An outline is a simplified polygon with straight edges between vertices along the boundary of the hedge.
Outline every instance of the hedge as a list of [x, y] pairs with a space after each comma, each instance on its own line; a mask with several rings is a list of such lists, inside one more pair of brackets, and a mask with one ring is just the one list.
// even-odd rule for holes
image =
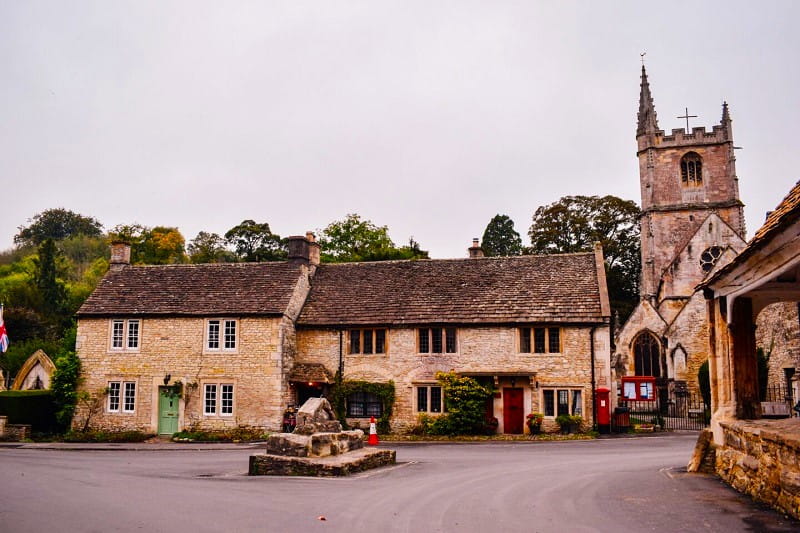
[[62, 430], [57, 421], [55, 415], [57, 409], [52, 391], [48, 390], [33, 390], [29, 391], [0, 391], [0, 416], [8, 416], [8, 424], [30, 424], [32, 432], [41, 433], [56, 433]]

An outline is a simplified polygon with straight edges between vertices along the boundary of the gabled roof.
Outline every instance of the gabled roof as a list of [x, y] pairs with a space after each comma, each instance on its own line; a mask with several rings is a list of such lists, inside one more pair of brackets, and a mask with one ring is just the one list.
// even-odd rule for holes
[[601, 255], [593, 253], [578, 254], [439, 260], [396, 261], [320, 265], [313, 279], [310, 294], [298, 320], [298, 326], [427, 324], [432, 323], [517, 323], [544, 322], [600, 323], [609, 315], [606, 290], [602, 264], [598, 268], [596, 260], [601, 261]]
[[303, 267], [285, 262], [262, 263], [143, 266], [127, 266], [117, 270], [110, 270], [100, 282], [95, 290], [78, 311], [78, 317], [124, 315], [132, 316], [143, 315], [202, 316], [225, 315], [280, 315], [285, 313], [291, 297], [301, 275]]
[[734, 269], [767, 244], [779, 233], [800, 218], [800, 182], [797, 182], [775, 210], [770, 213], [763, 225], [736, 258], [729, 263], [699, 285], [698, 288], [708, 287]]

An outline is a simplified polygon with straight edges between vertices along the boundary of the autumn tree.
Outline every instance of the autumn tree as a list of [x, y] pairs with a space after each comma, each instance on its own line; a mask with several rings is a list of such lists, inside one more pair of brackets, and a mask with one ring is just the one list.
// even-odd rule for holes
[[428, 253], [420, 249], [419, 244], [411, 238], [408, 246], [396, 247], [388, 235], [388, 226], [378, 226], [368, 220], [362, 220], [358, 214], [349, 214], [342, 220], [333, 222], [320, 232], [319, 242], [321, 246], [322, 262], [348, 262], [427, 258]]
[[109, 239], [123, 241], [131, 245], [131, 262], [138, 264], [170, 264], [183, 263], [187, 261], [187, 257], [185, 253], [185, 239], [178, 229], [174, 227], [158, 226], [151, 228], [137, 223], [116, 225], [109, 233]]
[[287, 258], [287, 252], [286, 245], [279, 235], [272, 233], [268, 223], [257, 223], [251, 219], [246, 219], [236, 226], [227, 231], [224, 236], [226, 241], [235, 251], [236, 256], [239, 261], [250, 262], [259, 262], [283, 260]]
[[514, 223], [508, 216], [497, 214], [490, 221], [484, 231], [481, 243], [481, 247], [486, 256], [510, 256], [521, 255], [523, 251], [521, 237], [514, 227]]
[[604, 197], [592, 196], [567, 196], [549, 205], [539, 207], [534, 214], [529, 232], [532, 253], [567, 253], [591, 251], [594, 242], [601, 242], [606, 264], [608, 289], [612, 308], [619, 313], [622, 322], [627, 318], [639, 300], [639, 282], [641, 263], [638, 219], [640, 211], [635, 203], [609, 195]]
[[19, 226], [19, 232], [14, 238], [14, 242], [21, 246], [37, 246], [49, 238], [56, 241], [79, 235], [83, 235], [91, 237], [102, 237], [102, 224], [94, 218], [81, 215], [62, 208], [46, 210], [33, 216], [29, 221], [29, 226]]
[[210, 263], [231, 262], [237, 259], [226, 247], [226, 240], [216, 233], [209, 233], [204, 231], [200, 231], [195, 238], [190, 241], [187, 247], [188, 252], [191, 263]]

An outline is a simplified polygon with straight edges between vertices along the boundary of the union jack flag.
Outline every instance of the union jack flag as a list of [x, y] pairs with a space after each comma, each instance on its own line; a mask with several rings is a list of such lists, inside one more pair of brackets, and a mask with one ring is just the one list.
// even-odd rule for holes
[[3, 307], [0, 303], [0, 352], [4, 353], [7, 351], [9, 344], [9, 340], [4, 323], [2, 316]]

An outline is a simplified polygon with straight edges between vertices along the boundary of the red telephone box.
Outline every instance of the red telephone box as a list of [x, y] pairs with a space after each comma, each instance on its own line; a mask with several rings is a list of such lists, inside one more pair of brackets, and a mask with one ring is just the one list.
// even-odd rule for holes
[[606, 388], [597, 388], [595, 391], [595, 411], [597, 415], [598, 431], [603, 434], [607, 434], [610, 433], [610, 389]]

